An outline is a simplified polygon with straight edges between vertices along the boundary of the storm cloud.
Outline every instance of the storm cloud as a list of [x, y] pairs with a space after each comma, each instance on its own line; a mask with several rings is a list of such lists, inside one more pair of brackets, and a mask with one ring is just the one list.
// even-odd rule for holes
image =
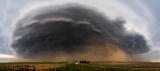
[[149, 51], [149, 48], [147, 43], [144, 37], [141, 35], [135, 32], [131, 31], [127, 31], [124, 26], [125, 22], [122, 18], [118, 18], [114, 20], [111, 20], [101, 12], [97, 11], [98, 9], [90, 7], [77, 4], [71, 4], [73, 3], [69, 4], [53, 6], [47, 6], [35, 9], [31, 11], [24, 16], [16, 22], [12, 36], [11, 46], [20, 57], [27, 58], [33, 60], [43, 60], [54, 61], [75, 60], [94, 60], [98, 61], [103, 60], [114, 60], [127, 60], [128, 56], [132, 54], [140, 54]]

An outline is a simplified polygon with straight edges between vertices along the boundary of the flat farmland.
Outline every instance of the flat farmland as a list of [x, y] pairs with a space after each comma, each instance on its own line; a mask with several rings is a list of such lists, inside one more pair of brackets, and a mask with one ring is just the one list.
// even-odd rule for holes
[[14, 62], [0, 63], [0, 71], [160, 71], [160, 63], [158, 62], [112, 62], [96, 61], [92, 61], [88, 63], [80, 63], [76, 64], [75, 62]]
[[0, 63], [0, 71], [5, 71], [3, 70], [8, 71], [45, 71], [51, 69], [58, 68], [63, 66], [67, 63], [65, 62], [9, 62], [5, 63]]

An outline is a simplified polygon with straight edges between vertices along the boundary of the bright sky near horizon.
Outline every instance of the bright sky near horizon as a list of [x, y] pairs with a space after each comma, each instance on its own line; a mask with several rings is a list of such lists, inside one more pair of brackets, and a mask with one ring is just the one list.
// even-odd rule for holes
[[143, 35], [147, 40], [149, 44], [151, 49], [149, 52], [142, 54], [141, 55], [147, 59], [151, 60], [152, 61], [160, 61], [160, 35], [159, 37], [160, 33], [160, 8], [159, 10], [160, 4], [160, 0], [86, 0], [88, 1], [84, 0], [0, 0], [0, 62], [9, 61], [13, 61], [11, 60], [16, 58], [16, 56], [14, 50], [10, 48], [9, 44], [12, 28], [14, 21], [18, 19], [18, 17], [24, 14], [30, 10], [36, 8], [43, 6], [50, 5], [55, 5], [67, 3], [77, 3], [84, 4], [89, 6], [94, 7], [103, 13], [111, 19], [116, 19], [114, 18], [120, 17], [124, 18], [126, 22], [125, 26], [129, 32], [133, 30]]

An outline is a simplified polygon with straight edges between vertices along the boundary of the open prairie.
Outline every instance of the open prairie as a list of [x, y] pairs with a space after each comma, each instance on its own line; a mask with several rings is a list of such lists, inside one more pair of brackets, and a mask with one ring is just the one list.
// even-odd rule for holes
[[160, 71], [160, 63], [156, 62], [107, 62], [97, 61], [97, 62], [81, 63], [80, 62], [76, 64], [75, 62], [12, 62], [4, 63], [0, 63], [0, 71]]

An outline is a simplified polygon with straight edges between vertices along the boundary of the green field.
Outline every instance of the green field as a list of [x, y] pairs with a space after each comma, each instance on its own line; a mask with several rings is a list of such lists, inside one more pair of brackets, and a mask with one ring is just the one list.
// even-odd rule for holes
[[83, 63], [75, 64], [75, 62], [12, 62], [4, 63], [0, 63], [0, 71], [160, 71], [160, 63], [156, 62], [99, 62], [101, 61], [97, 62]]

